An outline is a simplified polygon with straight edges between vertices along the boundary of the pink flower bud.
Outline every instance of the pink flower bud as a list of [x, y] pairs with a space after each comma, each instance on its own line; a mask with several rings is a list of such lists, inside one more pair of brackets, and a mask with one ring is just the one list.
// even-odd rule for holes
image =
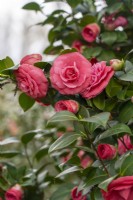
[[116, 71], [117, 71], [121, 70], [124, 66], [124, 61], [122, 60], [116, 59], [112, 59], [111, 61], [110, 59], [110, 64], [112, 68]]
[[77, 102], [73, 100], [62, 100], [58, 101], [55, 105], [55, 110], [58, 112], [65, 110], [69, 111], [73, 113], [77, 113], [79, 109], [79, 105], [78, 102]]
[[22, 200], [22, 197], [23, 193], [22, 189], [20, 185], [16, 184], [15, 186], [6, 191], [5, 196], [5, 200]]
[[82, 52], [82, 47], [83, 45], [81, 41], [80, 40], [76, 40], [72, 43], [72, 47], [79, 51], [80, 52]]
[[113, 145], [107, 144], [99, 144], [97, 148], [98, 154], [98, 155], [101, 159], [106, 160], [106, 159], [109, 160], [113, 159], [116, 155], [116, 149]]
[[78, 187], [77, 186], [73, 188], [71, 192], [71, 196], [72, 200], [87, 200], [87, 197], [82, 195], [82, 193], [80, 190], [78, 193]]
[[31, 54], [29, 55], [28, 55], [22, 58], [20, 62], [21, 66], [23, 64], [27, 64], [34, 65], [34, 63], [39, 62], [42, 60], [42, 56], [39, 54]]
[[127, 26], [128, 22], [126, 18], [122, 16], [119, 16], [119, 18], [118, 16], [114, 22], [115, 28], [116, 28], [120, 26], [124, 27]]
[[81, 164], [82, 168], [86, 169], [88, 167], [93, 163], [93, 161], [90, 156], [87, 155], [81, 159]]
[[93, 24], [89, 24], [83, 28], [82, 32], [82, 36], [84, 39], [85, 40], [88, 42], [92, 42], [95, 41], [97, 36], [99, 35], [100, 31], [100, 26], [99, 28], [98, 24], [94, 23]]
[[121, 156], [123, 154], [127, 151], [133, 149], [133, 145], [131, 143], [130, 136], [126, 134], [127, 135], [125, 135], [119, 139], [118, 140], [118, 151]]

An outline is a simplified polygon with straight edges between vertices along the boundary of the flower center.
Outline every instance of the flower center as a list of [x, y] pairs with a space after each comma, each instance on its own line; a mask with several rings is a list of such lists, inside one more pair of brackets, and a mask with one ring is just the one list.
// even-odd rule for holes
[[61, 72], [61, 76], [62, 80], [64, 80], [66, 82], [71, 82], [76, 80], [79, 76], [79, 72], [77, 66], [76, 68], [76, 64], [75, 62], [73, 66], [68, 66], [64, 68]]

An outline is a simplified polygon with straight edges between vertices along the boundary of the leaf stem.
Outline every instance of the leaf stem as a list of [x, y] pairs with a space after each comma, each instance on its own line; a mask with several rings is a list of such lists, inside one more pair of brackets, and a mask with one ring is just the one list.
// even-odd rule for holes
[[27, 147], [28, 146], [24, 145], [25, 154], [28, 162], [31, 169], [33, 169], [33, 166], [30, 159], [28, 154]]

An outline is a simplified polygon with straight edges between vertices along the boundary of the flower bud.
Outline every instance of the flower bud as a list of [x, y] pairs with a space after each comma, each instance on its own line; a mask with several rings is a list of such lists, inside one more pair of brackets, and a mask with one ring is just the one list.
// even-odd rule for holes
[[42, 56], [39, 54], [31, 54], [29, 55], [28, 55], [22, 58], [20, 62], [21, 66], [23, 64], [27, 64], [34, 65], [34, 63], [39, 62], [42, 60]]
[[113, 159], [116, 155], [116, 149], [113, 145], [107, 144], [99, 144], [97, 148], [98, 155], [101, 159], [105, 160], [109, 160]]
[[62, 100], [58, 101], [55, 105], [55, 110], [58, 112], [65, 110], [66, 110], [73, 113], [77, 113], [79, 109], [79, 105], [78, 102], [77, 102], [73, 100]]
[[114, 59], [113, 59], [111, 60], [110, 61], [111, 68], [112, 66], [114, 70], [117, 71], [123, 70], [122, 69], [124, 66], [124, 60]]
[[10, 189], [6, 191], [5, 196], [5, 200], [22, 200], [23, 191], [22, 190], [21, 186], [18, 184], [17, 184], [11, 188]]

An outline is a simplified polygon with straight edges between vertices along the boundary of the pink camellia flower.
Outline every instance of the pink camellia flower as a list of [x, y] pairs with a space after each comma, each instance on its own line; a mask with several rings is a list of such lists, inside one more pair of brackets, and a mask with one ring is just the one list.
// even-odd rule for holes
[[84, 39], [85, 40], [88, 42], [92, 42], [95, 41], [97, 36], [99, 35], [100, 31], [100, 26], [99, 28], [98, 24], [94, 23], [90, 24], [89, 24], [83, 28], [82, 32], [82, 36]]
[[28, 55], [22, 58], [20, 62], [21, 66], [23, 64], [27, 64], [34, 65], [34, 63], [39, 62], [42, 60], [42, 56], [39, 54], [31, 54], [29, 55]]
[[76, 40], [72, 43], [72, 47], [79, 51], [80, 52], [82, 52], [82, 47], [83, 45], [81, 41], [80, 40]]
[[87, 200], [87, 197], [82, 195], [82, 193], [80, 190], [78, 193], [78, 187], [77, 186], [73, 188], [71, 192], [71, 196], [72, 200]]
[[73, 113], [77, 113], [79, 109], [79, 103], [77, 101], [71, 100], [62, 100], [58, 101], [55, 105], [55, 109], [57, 112], [65, 110], [69, 111]]
[[104, 16], [102, 19], [102, 21], [104, 25], [105, 29], [109, 30], [110, 31], [114, 30], [116, 28], [114, 23], [115, 19], [114, 17], [116, 14], [117, 13], [113, 13], [107, 16]]
[[85, 89], [85, 90], [81, 92], [81, 94], [84, 98], [89, 99], [90, 99], [96, 96], [102, 92], [108, 84], [111, 78], [114, 74], [114, 71], [112, 67], [108, 66], [106, 66], [106, 62], [102, 61], [102, 62], [97, 63], [92, 66], [91, 80], [90, 81], [88, 85]]
[[115, 28], [119, 27], [120, 26], [124, 27], [127, 26], [128, 22], [126, 18], [122, 16], [120, 16], [116, 18], [114, 22]]
[[38, 99], [43, 97], [46, 96], [48, 88], [48, 82], [42, 70], [41, 69], [36, 67], [32, 65], [26, 64], [22, 64], [24, 65], [20, 65], [18, 69], [14, 71], [15, 76], [17, 81], [18, 87], [21, 90], [29, 96], [35, 99]]
[[104, 200], [132, 200], [133, 198], [133, 176], [127, 176], [118, 178], [117, 179], [112, 181], [108, 186], [107, 192], [106, 193], [103, 189], [102, 192], [102, 193]]
[[90, 81], [91, 69], [91, 63], [84, 57], [79, 53], [77, 52], [73, 52], [71, 53], [63, 54], [56, 58], [50, 71], [50, 77], [53, 88], [57, 89], [61, 94], [65, 94], [67, 95], [71, 94], [71, 95], [80, 93], [80, 92], [86, 88]]
[[127, 135], [125, 135], [119, 139], [118, 140], [118, 151], [121, 156], [123, 154], [127, 151], [133, 149], [133, 145], [131, 143], [130, 136], [126, 134]]
[[99, 144], [97, 148], [97, 151], [100, 158], [104, 160], [108, 159], [109, 160], [114, 158], [116, 154], [116, 149], [113, 145], [107, 144]]
[[21, 185], [16, 184], [15, 186], [6, 191], [5, 196], [5, 200], [22, 200], [23, 191], [22, 190], [20, 186]]

